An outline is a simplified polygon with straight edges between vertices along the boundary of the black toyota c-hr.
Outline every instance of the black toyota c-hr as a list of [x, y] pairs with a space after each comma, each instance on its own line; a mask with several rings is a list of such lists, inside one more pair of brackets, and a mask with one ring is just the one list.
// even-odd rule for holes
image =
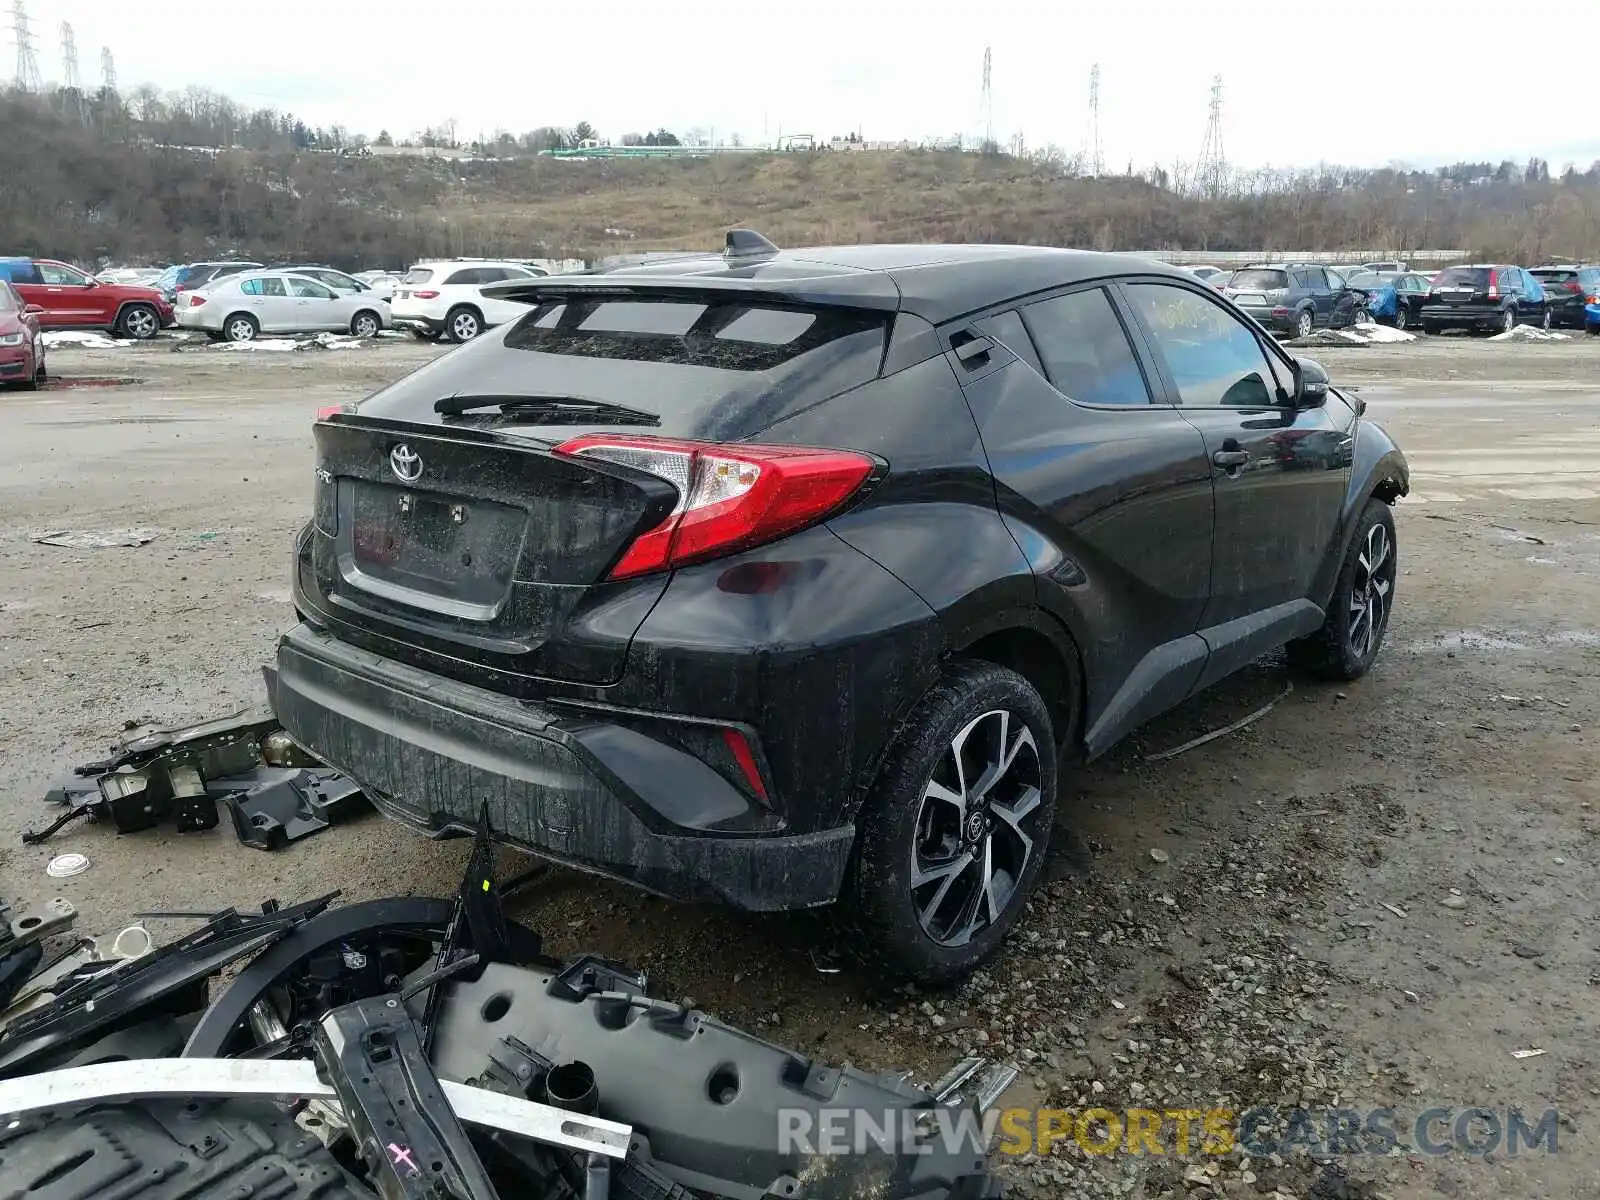
[[1395, 596], [1396, 552], [1390, 505], [1408, 491], [1408, 467], [1390, 439], [1310, 361], [1296, 361], [1214, 290], [1186, 272], [1129, 257], [1026, 247], [921, 245], [781, 251], [750, 231], [734, 231], [722, 257], [493, 286], [529, 312], [316, 425], [315, 516], [297, 540], [294, 589], [301, 622], [281, 639], [273, 694], [280, 718], [299, 743], [355, 777], [385, 814], [440, 837], [474, 829], [483, 806], [503, 842], [675, 898], [716, 898], [753, 911], [832, 906], [860, 955], [923, 981], [955, 979], [992, 953], [1021, 915], [1051, 835], [1060, 760], [1100, 754], [1134, 727], [1277, 646], [1329, 678], [1360, 677], [1378, 654]]

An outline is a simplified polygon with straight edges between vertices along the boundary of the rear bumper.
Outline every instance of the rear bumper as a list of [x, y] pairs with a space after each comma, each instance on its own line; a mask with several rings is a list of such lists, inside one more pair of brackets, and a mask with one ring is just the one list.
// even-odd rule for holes
[[399, 329], [413, 329], [435, 335], [442, 333], [445, 328], [445, 322], [442, 317], [437, 318], [424, 314], [405, 312], [395, 312], [391, 304], [390, 313], [390, 320], [393, 327]]
[[392, 819], [437, 838], [473, 832], [485, 804], [498, 841], [577, 868], [618, 879], [672, 899], [714, 900], [757, 912], [827, 905], [837, 899], [854, 839], [854, 825], [801, 835], [729, 833], [704, 827], [745, 820], [755, 805], [693, 755], [607, 720], [601, 712], [546, 708], [459, 683], [365, 651], [301, 624], [280, 640], [272, 699], [279, 719], [299, 744], [357, 780], [378, 809]]
[[1286, 314], [1276, 314], [1273, 307], [1240, 306], [1242, 310], [1264, 328], [1278, 332], [1292, 333], [1297, 331], [1298, 312], [1290, 311]]
[[1498, 329], [1503, 325], [1505, 309], [1479, 305], [1425, 305], [1422, 309], [1421, 319], [1424, 323], [1444, 328], [1471, 329]]

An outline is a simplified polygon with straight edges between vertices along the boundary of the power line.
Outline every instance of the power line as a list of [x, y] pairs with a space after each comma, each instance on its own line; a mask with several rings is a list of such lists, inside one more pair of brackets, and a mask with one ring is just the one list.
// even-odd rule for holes
[[983, 59], [979, 122], [981, 135], [981, 150], [987, 151], [995, 144], [993, 124], [992, 83], [992, 48], [986, 46]]
[[78, 55], [73, 27], [70, 23], [63, 22], [60, 28], [63, 66], [66, 88], [77, 108], [80, 120], [87, 122], [88, 110], [82, 90], [79, 69]]
[[1209, 105], [1209, 119], [1197, 167], [1196, 183], [1202, 195], [1214, 199], [1222, 195], [1226, 188], [1227, 175], [1222, 126], [1222, 77], [1218, 74], [1213, 80]]
[[1087, 166], [1092, 177], [1099, 178], [1104, 172], [1104, 164], [1099, 122], [1100, 104], [1100, 67], [1097, 62], [1090, 70], [1088, 125], [1085, 137], [1084, 154]]
[[14, 0], [12, 11], [12, 21], [13, 36], [16, 48], [16, 62], [15, 75], [17, 88], [26, 91], [42, 91], [42, 84], [34, 44], [34, 36], [30, 28], [24, 0]]

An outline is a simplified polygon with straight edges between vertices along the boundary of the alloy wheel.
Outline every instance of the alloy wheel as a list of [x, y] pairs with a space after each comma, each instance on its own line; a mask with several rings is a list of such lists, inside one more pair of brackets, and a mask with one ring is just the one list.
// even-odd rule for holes
[[249, 319], [241, 318], [228, 323], [226, 331], [228, 339], [235, 342], [247, 342], [254, 339], [256, 332], [255, 325]]
[[1314, 326], [1312, 314], [1308, 311], [1303, 311], [1299, 316], [1297, 322], [1297, 337], [1303, 338], [1308, 336], [1312, 333]]
[[127, 313], [124, 319], [124, 328], [127, 335], [135, 340], [147, 340], [155, 336], [158, 329], [156, 316], [146, 308], [135, 308]]
[[1051, 820], [1042, 803], [1040, 750], [1032, 730], [1011, 712], [996, 708], [970, 721], [956, 734], [925, 786], [916, 819], [910, 878], [911, 898], [922, 932], [941, 947], [960, 947], [998, 921], [1018, 897], [1018, 885], [1032, 859], [1041, 821]]
[[379, 330], [378, 321], [370, 316], [363, 315], [356, 320], [353, 332], [357, 337], [368, 338], [375, 337]]
[[1348, 638], [1351, 651], [1360, 659], [1365, 660], [1373, 653], [1384, 630], [1389, 613], [1396, 566], [1393, 544], [1386, 526], [1376, 522], [1368, 530], [1363, 548], [1357, 558], [1349, 596]]
[[451, 320], [452, 332], [457, 341], [469, 341], [476, 337], [480, 331], [479, 321], [472, 313], [463, 312], [458, 314]]
[[1406, 308], [1401, 304], [1396, 310], [1395, 320], [1394, 324], [1396, 329], [1402, 330], [1406, 329], [1408, 322], [1408, 316]]
[[1502, 328], [1504, 332], [1510, 332], [1516, 327], [1516, 319], [1515, 314], [1512, 310], [1507, 309], [1502, 318]]

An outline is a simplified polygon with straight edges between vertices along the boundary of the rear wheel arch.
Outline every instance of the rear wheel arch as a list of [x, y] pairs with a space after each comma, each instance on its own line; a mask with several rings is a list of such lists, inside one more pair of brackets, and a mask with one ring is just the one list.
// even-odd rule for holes
[[952, 649], [952, 659], [985, 661], [1014, 671], [1028, 681], [1045, 701], [1050, 713], [1058, 752], [1080, 744], [1085, 704], [1083, 663], [1080, 649], [1070, 633], [1057, 620], [1042, 612], [1016, 614], [972, 632]]

